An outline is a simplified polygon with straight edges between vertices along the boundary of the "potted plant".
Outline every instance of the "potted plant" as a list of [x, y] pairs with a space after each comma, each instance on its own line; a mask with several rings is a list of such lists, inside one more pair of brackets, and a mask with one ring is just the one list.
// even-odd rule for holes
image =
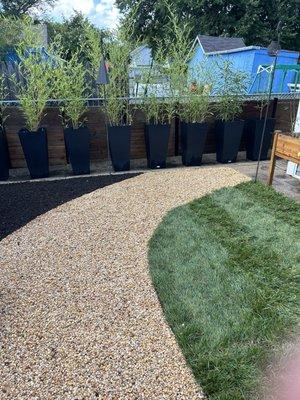
[[173, 114], [172, 109], [172, 105], [168, 99], [158, 98], [155, 93], [151, 93], [147, 97], [143, 99], [142, 108], [145, 115], [146, 122], [145, 127], [145, 139], [147, 159], [147, 164], [149, 168], [153, 169], [166, 167], [166, 160], [168, 152], [168, 148], [170, 133], [170, 125]]
[[143, 95], [140, 101], [140, 105], [145, 117], [145, 141], [148, 167], [152, 169], [161, 168], [165, 168], [168, 151], [170, 132], [170, 125], [176, 109], [178, 96], [175, 96], [175, 91], [172, 87], [172, 79], [171, 75], [172, 71], [167, 57], [163, 52], [163, 46], [158, 45], [155, 58], [151, 66], [149, 71], [145, 71], [142, 81], [146, 83]]
[[125, 171], [130, 169], [131, 128], [133, 110], [130, 105], [129, 94], [129, 70], [130, 54], [132, 47], [128, 39], [128, 33], [125, 28], [119, 31], [117, 35], [107, 46], [107, 50], [109, 58], [108, 81], [105, 94], [104, 105], [107, 121], [107, 125], [108, 143], [111, 160], [114, 171]]
[[210, 113], [210, 102], [209, 93], [204, 92], [206, 88], [197, 86], [194, 91], [188, 94], [181, 102], [181, 109], [179, 112], [181, 124], [181, 138], [182, 160], [183, 164], [187, 166], [194, 166], [201, 165], [203, 152], [208, 131], [208, 124], [206, 123], [206, 119]]
[[181, 137], [182, 159], [183, 164], [187, 166], [193, 166], [200, 165], [202, 161], [202, 157], [204, 150], [205, 143], [208, 131], [208, 125], [206, 121], [209, 115], [212, 115], [210, 103], [210, 98], [213, 87], [213, 76], [207, 62], [200, 62], [191, 71], [191, 76], [192, 80], [190, 85], [186, 89], [181, 97], [179, 113], [181, 124]]
[[7, 142], [5, 128], [4, 124], [7, 117], [5, 111], [7, 107], [4, 102], [6, 98], [6, 88], [3, 73], [0, 76], [0, 94], [1, 98], [0, 111], [0, 181], [4, 181], [8, 180], [9, 176], [9, 168], [10, 164], [9, 159], [9, 155]]
[[46, 129], [39, 126], [45, 114], [45, 108], [51, 93], [51, 77], [49, 64], [42, 60], [38, 50], [32, 51], [29, 49], [20, 54], [21, 61], [19, 67], [19, 79], [15, 76], [16, 90], [16, 94], [20, 107], [25, 118], [26, 124], [19, 132], [19, 137], [31, 178], [43, 178], [49, 176], [49, 165], [47, 139]]
[[[192, 58], [193, 54], [190, 50], [191, 46], [189, 38], [192, 30], [190, 24], [180, 21], [178, 17], [172, 10], [169, 4], [167, 6], [169, 17], [169, 26], [171, 30], [168, 37], [173, 38], [167, 44], [167, 48], [166, 61], [158, 64], [165, 68], [165, 75], [169, 76], [170, 92], [170, 100], [173, 105], [173, 113], [180, 119], [180, 123], [182, 159], [183, 164], [187, 166], [200, 165], [202, 160], [202, 155], [204, 150], [204, 146], [208, 130], [208, 125], [204, 122], [209, 114], [209, 99], [211, 88], [208, 70], [203, 62], [199, 63], [193, 68], [192, 72], [188, 77], [188, 61]], [[192, 86], [188, 83], [191, 76], [193, 80]]]
[[216, 93], [218, 97], [215, 105], [215, 109], [218, 119], [215, 126], [216, 138], [216, 142], [217, 162], [224, 163], [235, 162], [237, 157], [241, 141], [244, 125], [244, 121], [237, 118], [243, 110], [244, 95], [246, 94], [247, 84], [247, 75], [244, 73], [235, 69], [234, 68], [231, 62], [227, 60], [217, 64], [217, 80], [218, 84]]
[[[246, 150], [247, 158], [254, 161], [258, 160], [261, 142], [265, 120], [264, 111], [268, 101], [263, 94], [258, 103], [257, 107], [259, 110], [259, 118], [255, 118], [247, 119], [245, 122], [244, 132], [246, 141]], [[275, 128], [276, 118], [267, 118], [265, 130], [260, 159], [262, 160], [266, 160], [268, 156], [268, 152], [270, 148], [273, 134]]]
[[56, 50], [57, 58], [56, 65], [53, 71], [55, 79], [54, 89], [56, 98], [61, 99], [59, 105], [63, 123], [67, 157], [71, 164], [74, 175], [90, 174], [90, 132], [85, 124], [84, 115], [87, 111], [86, 100], [88, 89], [86, 78], [86, 73], [84, 65], [79, 61], [78, 52], [74, 52], [67, 61], [62, 58], [59, 49], [59, 44], [56, 43]]

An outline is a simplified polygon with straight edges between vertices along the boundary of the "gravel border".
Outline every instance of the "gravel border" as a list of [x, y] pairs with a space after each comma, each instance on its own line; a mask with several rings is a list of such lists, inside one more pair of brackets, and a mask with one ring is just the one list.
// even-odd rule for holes
[[199, 169], [185, 169], [144, 174], [95, 191], [62, 205], [35, 219], [0, 242], [1, 325], [0, 378], [1, 399], [25, 400], [142, 399], [152, 400], [173, 399], [198, 400], [202, 395], [165, 320], [149, 274], [147, 258], [148, 242], [154, 230], [167, 211], [224, 186], [232, 186], [250, 179], [229, 168], [203, 168]]
[[83, 195], [104, 187], [138, 175], [139, 174], [115, 174], [111, 175], [75, 177], [65, 179], [53, 180], [32, 181], [20, 183], [12, 183], [0, 184], [0, 240], [26, 224], [38, 216], [58, 206]]

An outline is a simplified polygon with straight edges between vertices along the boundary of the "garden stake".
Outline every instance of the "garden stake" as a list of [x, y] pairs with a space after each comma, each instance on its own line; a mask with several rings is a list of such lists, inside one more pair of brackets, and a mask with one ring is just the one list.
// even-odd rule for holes
[[268, 47], [268, 55], [271, 57], [275, 57], [274, 62], [272, 67], [270, 83], [268, 97], [267, 109], [266, 110], [264, 122], [262, 135], [260, 145], [255, 177], [254, 181], [257, 182], [259, 168], [264, 138], [265, 134], [266, 126], [268, 115], [270, 103], [272, 92], [273, 83], [274, 79], [276, 66], [277, 62], [278, 54], [281, 48], [280, 43], [280, 33], [282, 25], [282, 21], [279, 21], [276, 31], [277, 31], [277, 41], [272, 41], [270, 45]]

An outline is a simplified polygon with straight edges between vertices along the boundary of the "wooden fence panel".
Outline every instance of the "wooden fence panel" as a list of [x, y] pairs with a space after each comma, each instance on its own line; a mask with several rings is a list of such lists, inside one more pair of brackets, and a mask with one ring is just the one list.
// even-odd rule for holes
[[[61, 119], [58, 108], [47, 108], [41, 125], [47, 129], [50, 165], [65, 165], [67, 161]], [[87, 125], [91, 131], [91, 157], [92, 161], [102, 161], [107, 160], [107, 142], [104, 113], [96, 108], [90, 108], [87, 113]], [[26, 166], [18, 135], [18, 131], [26, 124], [19, 108], [11, 107], [8, 111], [9, 116], [6, 122], [6, 128], [11, 164], [13, 168], [24, 167]], [[131, 159], [146, 158], [144, 131], [145, 120], [142, 111], [137, 111], [134, 117], [132, 128], [131, 149]], [[278, 101], [276, 119], [277, 117], [276, 128], [285, 131], [290, 131], [291, 125], [290, 110], [298, 104], [298, 101]], [[204, 153], [214, 153], [216, 149], [214, 126], [215, 121], [214, 118], [208, 118], [209, 128], [207, 140], [205, 146]], [[249, 102], [245, 104], [242, 119], [259, 117], [259, 111], [255, 102]], [[171, 128], [168, 155], [173, 157], [176, 151], [175, 147], [176, 143], [175, 132], [175, 121], [172, 121]], [[243, 138], [241, 145], [240, 150], [244, 150], [245, 147]], [[180, 127], [178, 133], [180, 136]]]

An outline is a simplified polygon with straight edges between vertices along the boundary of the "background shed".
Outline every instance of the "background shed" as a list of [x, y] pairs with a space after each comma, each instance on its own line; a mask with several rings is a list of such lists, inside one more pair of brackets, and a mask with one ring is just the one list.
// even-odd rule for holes
[[[248, 93], [256, 93], [265, 92], [268, 88], [270, 73], [268, 67], [273, 63], [273, 59], [267, 54], [267, 49], [257, 46], [246, 46], [242, 38], [217, 37], [198, 35], [194, 42], [192, 50], [193, 54], [189, 64], [189, 74], [190, 80], [194, 80], [195, 76], [194, 71], [198, 64], [205, 60], [212, 61], [217, 57], [225, 60], [229, 60], [236, 69], [247, 73], [250, 79], [250, 83], [248, 89]], [[293, 70], [285, 71], [278, 69], [275, 73], [273, 88], [273, 93], [287, 93], [290, 91], [289, 84], [294, 83], [298, 80], [300, 82], [299, 72]], [[283, 65], [296, 65], [299, 60], [299, 52], [285, 50], [281, 50], [278, 57], [278, 64]]]

